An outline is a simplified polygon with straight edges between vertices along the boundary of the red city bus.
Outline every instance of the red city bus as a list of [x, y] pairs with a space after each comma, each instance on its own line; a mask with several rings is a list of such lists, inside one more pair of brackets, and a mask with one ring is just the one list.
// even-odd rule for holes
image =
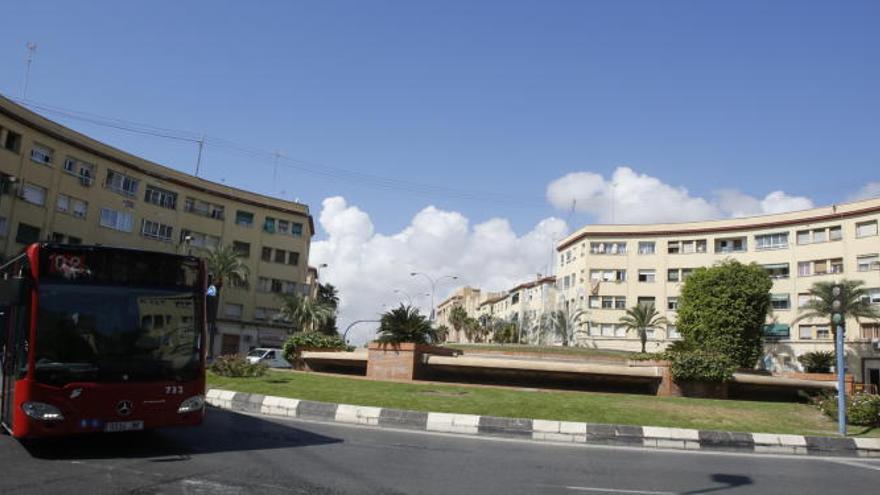
[[0, 267], [0, 351], [2, 384], [0, 410], [2, 425], [16, 438], [33, 438], [93, 432], [114, 432], [200, 424], [204, 416], [205, 388], [206, 271], [204, 262], [195, 257], [119, 248], [41, 243], [28, 246], [23, 253]]

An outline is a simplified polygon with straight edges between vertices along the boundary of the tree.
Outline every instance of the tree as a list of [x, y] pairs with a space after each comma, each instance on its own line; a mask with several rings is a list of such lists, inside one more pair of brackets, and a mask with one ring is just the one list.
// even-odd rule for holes
[[497, 323], [492, 330], [492, 340], [497, 343], [508, 344], [516, 342], [519, 328], [515, 321], [497, 321]]
[[211, 282], [216, 289], [214, 313], [208, 316], [211, 326], [209, 334], [208, 356], [213, 357], [214, 342], [216, 331], [214, 321], [216, 317], [216, 308], [219, 303], [222, 288], [226, 280], [242, 283], [246, 282], [249, 274], [249, 270], [235, 250], [230, 246], [219, 245], [214, 249], [208, 251], [204, 258], [208, 272], [211, 278]]
[[544, 315], [547, 319], [547, 325], [555, 334], [561, 338], [563, 347], [575, 342], [575, 334], [579, 331], [582, 324], [582, 319], [587, 313], [581, 309], [572, 310], [568, 309], [559, 309]]
[[332, 308], [333, 314], [323, 323], [316, 329], [321, 333], [328, 335], [338, 335], [338, 330], [336, 324], [336, 313], [338, 309], [339, 302], [338, 291], [332, 284], [327, 283], [318, 285], [317, 296], [317, 301], [326, 305]]
[[770, 292], [772, 282], [766, 270], [754, 263], [746, 265], [734, 260], [729, 260], [710, 267], [697, 268], [686, 280], [679, 296], [677, 325], [686, 345], [698, 350], [716, 353], [730, 357], [735, 366], [750, 368], [756, 364], [763, 352], [763, 328], [770, 309]]
[[437, 333], [427, 318], [419, 312], [417, 308], [401, 304], [399, 307], [383, 313], [381, 317], [377, 341], [381, 343], [409, 343], [426, 344], [433, 343], [438, 341]]
[[620, 322], [628, 331], [632, 330], [637, 332], [641, 343], [641, 353], [646, 353], [647, 330], [652, 329], [657, 329], [662, 325], [668, 323], [667, 319], [657, 312], [653, 303], [646, 304], [639, 304], [626, 310], [626, 315], [620, 318]]
[[[793, 320], [792, 325], [807, 319], [819, 319], [829, 321], [831, 330], [834, 337], [835, 355], [837, 350], [837, 343], [836, 338], [837, 326], [831, 321], [833, 296], [832, 291], [833, 286], [839, 284], [842, 289], [840, 300], [843, 304], [841, 311], [846, 319], [854, 319], [858, 322], [863, 319], [880, 319], [880, 310], [871, 303], [867, 289], [863, 288], [864, 282], [859, 280], [844, 280], [838, 282], [826, 281], [814, 283], [808, 292], [812, 298], [800, 308], [800, 314]], [[841, 325], [846, 325], [844, 321]]]
[[334, 310], [329, 305], [296, 293], [282, 294], [279, 296], [282, 302], [282, 306], [279, 312], [278, 319], [285, 322], [292, 324], [292, 331], [311, 331], [327, 322], [333, 316]]
[[[454, 330], [457, 338], [460, 338], [460, 333], [464, 327], [467, 322], [468, 316], [467, 312], [463, 307], [459, 305], [455, 305], [450, 312], [449, 321], [450, 324]], [[467, 340], [470, 340], [469, 336]]]

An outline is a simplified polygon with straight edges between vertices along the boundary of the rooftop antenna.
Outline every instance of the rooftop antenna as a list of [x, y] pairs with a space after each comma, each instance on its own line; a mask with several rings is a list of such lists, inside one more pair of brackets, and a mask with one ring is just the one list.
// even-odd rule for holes
[[37, 48], [36, 44], [32, 42], [27, 42], [26, 46], [27, 50], [26, 70], [24, 82], [21, 99], [26, 99], [27, 91], [29, 83], [29, 76], [33, 58], [35, 52]]
[[198, 177], [203, 150], [205, 142], [205, 135], [203, 134], [197, 142], [198, 144], [198, 150], [197, 161], [195, 169], [195, 176]]

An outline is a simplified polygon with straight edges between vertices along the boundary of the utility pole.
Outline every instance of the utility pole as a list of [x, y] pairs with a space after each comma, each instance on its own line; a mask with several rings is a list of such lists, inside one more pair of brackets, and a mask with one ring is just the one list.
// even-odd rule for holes
[[36, 44], [32, 42], [29, 42], [26, 44], [27, 50], [26, 69], [24, 81], [21, 98], [26, 99], [29, 82], [29, 76], [33, 58], [35, 52], [37, 48]]
[[198, 177], [199, 173], [202, 156], [203, 149], [205, 142], [205, 137], [204, 133], [198, 141], [197, 140], [198, 146], [198, 150], [197, 161], [195, 169], [195, 176]]
[[278, 160], [284, 155], [280, 151], [276, 150], [273, 153], [274, 160], [273, 161], [273, 184], [277, 184], [278, 176], [277, 178], [278, 166]]

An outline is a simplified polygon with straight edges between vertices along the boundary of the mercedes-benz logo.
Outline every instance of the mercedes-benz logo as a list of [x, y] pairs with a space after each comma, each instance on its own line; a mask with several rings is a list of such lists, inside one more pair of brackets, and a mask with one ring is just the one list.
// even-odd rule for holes
[[117, 413], [122, 416], [126, 416], [130, 415], [133, 409], [133, 403], [128, 400], [122, 400], [117, 403], [116, 408]]

